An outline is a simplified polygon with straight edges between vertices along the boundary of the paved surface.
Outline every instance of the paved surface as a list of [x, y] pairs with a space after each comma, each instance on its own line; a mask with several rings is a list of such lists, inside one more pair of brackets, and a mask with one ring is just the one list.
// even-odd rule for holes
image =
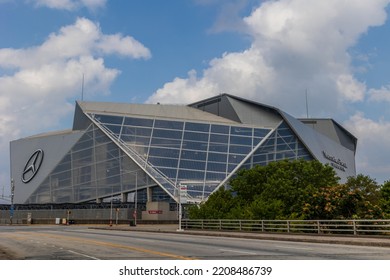
[[228, 237], [243, 238], [265, 240], [293, 241], [298, 242], [305, 242], [320, 243], [335, 244], [382, 247], [390, 247], [390, 236], [364, 236], [326, 235], [304, 234], [287, 234], [254, 232], [238, 232], [220, 231], [198, 230], [186, 230], [178, 231], [178, 225], [167, 224], [147, 225], [140, 224], [136, 226], [121, 225], [105, 226], [107, 225], [98, 226], [92, 226], [89, 228], [103, 229], [108, 230], [129, 231], [159, 232], [194, 235], [215, 236]]
[[[275, 257], [286, 258], [291, 255], [300, 258], [342, 258], [349, 259], [358, 258], [362, 255], [379, 259], [388, 259], [388, 252], [380, 250], [390, 250], [390, 237], [378, 236], [313, 235], [265, 233], [191, 230], [177, 231], [178, 225], [144, 225], [140, 224], [135, 227], [127, 225], [92, 225], [88, 226], [84, 225], [64, 226], [46, 226], [42, 225], [24, 226], [0, 227], [0, 231], [3, 237], [9, 235], [14, 245], [25, 247], [30, 245], [28, 253], [34, 254], [33, 250], [38, 250], [39, 255], [30, 258], [53, 259], [72, 259], [77, 250], [83, 249], [78, 245], [68, 244], [65, 249], [66, 242], [84, 239], [83, 243], [105, 244], [105, 257], [107, 254], [107, 250], [114, 249], [115, 253], [115, 258], [119, 258], [117, 249], [119, 245], [131, 251], [131, 256], [128, 252], [124, 252], [124, 259], [132, 256], [136, 259], [145, 256], [136, 254], [132, 251], [140, 251], [138, 247], [142, 245], [146, 248], [141, 253], [154, 251], [158, 249], [155, 244], [160, 238], [156, 237], [155, 233], [164, 233], [180, 235], [180, 238], [162, 237], [165, 242], [160, 249], [161, 253], [172, 249], [167, 247], [173, 244], [178, 240], [187, 244], [191, 243], [198, 244], [194, 241], [199, 239], [190, 235], [198, 235], [195, 237], [207, 236], [211, 238], [222, 237], [215, 242], [215, 246], [226, 237], [237, 238], [237, 244], [250, 244], [244, 239], [265, 240], [257, 253], [264, 249], [268, 255], [263, 257], [268, 259], [271, 251], [275, 254], [282, 254]], [[282, 250], [280, 246], [268, 245], [271, 241], [301, 242], [303, 247], [311, 249], [306, 255], [302, 255], [303, 249], [299, 246], [290, 245]], [[0, 259], [17, 259], [18, 250], [7, 251], [7, 244], [0, 242]], [[320, 245], [333, 244], [322, 253], [313, 257], [313, 250], [321, 252]], [[230, 249], [226, 251], [236, 250], [242, 245], [235, 245], [231, 242], [227, 245], [222, 246]], [[335, 244], [340, 244], [341, 256], [331, 250]], [[202, 239], [201, 244], [195, 246], [192, 250], [212, 246], [203, 244], [206, 239]], [[358, 246], [372, 246], [366, 248], [366, 253], [360, 253]], [[207, 257], [204, 252], [194, 252], [186, 253], [191, 256], [196, 253]], [[132, 241], [136, 242], [130, 247], [127, 236], [132, 236]], [[55, 247], [57, 240], [61, 240], [61, 248]], [[142, 235], [143, 231], [153, 233], [155, 235]], [[299, 252], [292, 252], [293, 247], [299, 247]], [[52, 246], [57, 248], [55, 252], [50, 251]], [[342, 245], [346, 245], [351, 247], [341, 249]], [[106, 238], [110, 239], [94, 240], [94, 238]], [[99, 246], [91, 246], [99, 251]], [[102, 252], [92, 252], [98, 256]], [[182, 252], [171, 251], [178, 255]], [[140, 245], [141, 240], [147, 242]], [[110, 231], [110, 233], [104, 234], [105, 231]], [[368, 251], [375, 252], [370, 255]], [[26, 246], [23, 241], [28, 241]], [[154, 244], [150, 249], [149, 244]], [[82, 252], [90, 252], [86, 249]], [[123, 241], [125, 245], [119, 243]], [[60, 235], [63, 231], [64, 236]], [[68, 236], [64, 234], [73, 234]], [[16, 248], [8, 246], [8, 248]], [[228, 246], [233, 246], [233, 249]], [[82, 233], [80, 236], [76, 235]]]

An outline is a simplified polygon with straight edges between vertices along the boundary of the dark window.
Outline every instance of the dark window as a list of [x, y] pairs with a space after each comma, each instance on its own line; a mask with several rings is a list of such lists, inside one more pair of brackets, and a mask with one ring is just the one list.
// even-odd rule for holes
[[177, 130], [182, 130], [183, 128], [183, 122], [172, 121], [162, 120], [155, 120], [155, 121], [154, 127], [157, 128], [174, 129]]
[[95, 119], [102, 123], [107, 124], [115, 124], [122, 125], [123, 119], [123, 117], [118, 116], [100, 115], [95, 115]]
[[229, 134], [229, 126], [221, 125], [212, 125], [211, 128], [211, 132], [215, 133], [224, 134]]
[[210, 126], [209, 124], [195, 123], [187, 122], [185, 126], [185, 130], [188, 131], [194, 131], [205, 132], [209, 132], [209, 128]]
[[136, 126], [151, 127], [153, 126], [153, 120], [151, 119], [144, 119], [138, 118], [126, 117], [124, 123], [126, 125]]

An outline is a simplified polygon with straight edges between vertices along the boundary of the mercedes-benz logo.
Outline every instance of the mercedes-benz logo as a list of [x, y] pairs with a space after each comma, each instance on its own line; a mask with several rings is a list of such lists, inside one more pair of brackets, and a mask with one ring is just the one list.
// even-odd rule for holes
[[35, 176], [39, 170], [43, 161], [43, 159], [44, 153], [42, 149], [37, 149], [31, 156], [27, 162], [24, 168], [22, 175], [22, 181], [23, 183], [27, 183], [31, 181]]

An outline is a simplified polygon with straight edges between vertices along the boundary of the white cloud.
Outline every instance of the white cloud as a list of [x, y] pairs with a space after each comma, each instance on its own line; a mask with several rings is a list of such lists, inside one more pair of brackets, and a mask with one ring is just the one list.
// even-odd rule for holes
[[228, 53], [211, 61], [200, 77], [176, 78], [159, 89], [149, 98], [147, 102], [166, 102], [170, 103], [190, 101], [224, 92], [234, 94], [278, 106], [296, 115], [304, 115], [304, 97], [307, 89], [311, 103], [311, 112], [315, 112], [316, 116], [330, 116], [344, 110], [345, 104], [364, 100], [366, 85], [355, 78], [351, 62], [352, 58], [348, 51], [370, 27], [381, 25], [386, 21], [386, 7], [390, 0], [362, 0], [357, 2], [333, 0], [325, 1], [295, 0], [280, 0], [278, 1], [265, 1], [242, 21], [246, 26], [246, 32], [252, 37], [252, 44], [250, 48], [240, 53]]
[[[47, 39], [41, 45], [23, 49], [0, 49], [0, 100], [0, 158], [8, 159], [9, 141], [27, 135], [33, 134], [56, 127], [60, 121], [71, 113], [74, 107], [73, 100], [80, 94], [83, 73], [85, 76], [84, 83], [88, 95], [105, 94], [109, 93], [111, 84], [120, 73], [118, 69], [106, 68], [104, 61], [104, 55], [118, 55], [128, 58], [150, 58], [150, 51], [132, 37], [118, 34], [111, 35], [103, 34], [97, 24], [85, 18], [79, 18], [74, 24], [63, 27], [57, 32], [49, 35]], [[0, 170], [7, 170], [8, 160], [0, 162]], [[1, 173], [0, 178], [6, 176], [5, 173]]]
[[[355, 105], [360, 105], [367, 100], [374, 101], [390, 101], [390, 85], [377, 89], [368, 89], [365, 83], [358, 80], [355, 75], [355, 69], [352, 62], [356, 59], [350, 51], [358, 42], [359, 38], [368, 32], [371, 27], [384, 25], [387, 17], [386, 10], [389, 0], [361, 0], [357, 1], [343, 0], [314, 1], [308, 0], [264, 1], [246, 17], [241, 20], [246, 26], [243, 30], [252, 37], [251, 47], [242, 52], [224, 54], [212, 60], [204, 71], [198, 77], [195, 71], [190, 71], [188, 77], [175, 78], [156, 91], [146, 102], [177, 103], [189, 103], [202, 98], [225, 92], [277, 106], [296, 116], [305, 116], [305, 91], [309, 93], [309, 111], [311, 117], [332, 117], [339, 120], [349, 118]], [[383, 120], [377, 122], [358, 114], [348, 120], [347, 125], [358, 137], [358, 156], [356, 160], [359, 172], [376, 174], [383, 181], [390, 172], [387, 155], [382, 152], [390, 150], [390, 141], [385, 140], [383, 135], [390, 135], [390, 123]], [[219, 30], [224, 30], [223, 26], [218, 25]], [[216, 24], [224, 24], [220, 19]], [[224, 27], [229, 28], [229, 23]]]
[[374, 101], [381, 102], [381, 101], [390, 102], [390, 85], [382, 86], [382, 87], [378, 89], [371, 89], [368, 91], [369, 99], [370, 101]]
[[91, 10], [95, 10], [95, 9], [104, 7], [107, 1], [108, 0], [30, 0], [32, 1], [38, 6], [43, 6], [54, 9], [69, 10], [74, 10], [83, 7], [85, 7]]
[[117, 54], [133, 58], [148, 58], [151, 56], [149, 50], [133, 38], [129, 36], [123, 37], [121, 34], [109, 35], [102, 34], [99, 25], [85, 18], [79, 18], [74, 25], [62, 27], [59, 32], [50, 34], [47, 40], [42, 45], [33, 47], [26, 49], [0, 49], [0, 67], [15, 68], [25, 68], [36, 67], [40, 65], [44, 65], [53, 61], [65, 60], [80, 56], [88, 55], [111, 54]]
[[387, 151], [390, 151], [390, 141], [386, 140], [386, 136], [390, 135], [390, 122], [382, 119], [378, 121], [376, 121], [366, 117], [362, 112], [358, 112], [345, 122], [346, 127], [358, 137], [358, 145], [359, 147], [356, 160], [358, 169], [357, 172], [369, 175], [380, 183], [386, 180], [390, 180], [390, 166], [389, 157]]

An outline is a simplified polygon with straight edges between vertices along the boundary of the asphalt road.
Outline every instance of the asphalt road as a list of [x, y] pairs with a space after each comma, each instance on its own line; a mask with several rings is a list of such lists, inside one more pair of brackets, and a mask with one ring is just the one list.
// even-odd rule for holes
[[310, 259], [319, 260], [353, 260], [357, 259], [390, 260], [390, 248], [334, 244], [323, 244], [317, 243], [251, 239], [210, 236], [198, 236], [181, 234], [157, 232], [123, 231], [92, 229], [85, 226], [0, 226], [0, 259], [53, 260], [89, 260], [94, 259], [109, 260], [134, 259], [138, 260], [163, 259], [199, 259], [238, 260], [242, 259], [283, 260], [306, 260]]

